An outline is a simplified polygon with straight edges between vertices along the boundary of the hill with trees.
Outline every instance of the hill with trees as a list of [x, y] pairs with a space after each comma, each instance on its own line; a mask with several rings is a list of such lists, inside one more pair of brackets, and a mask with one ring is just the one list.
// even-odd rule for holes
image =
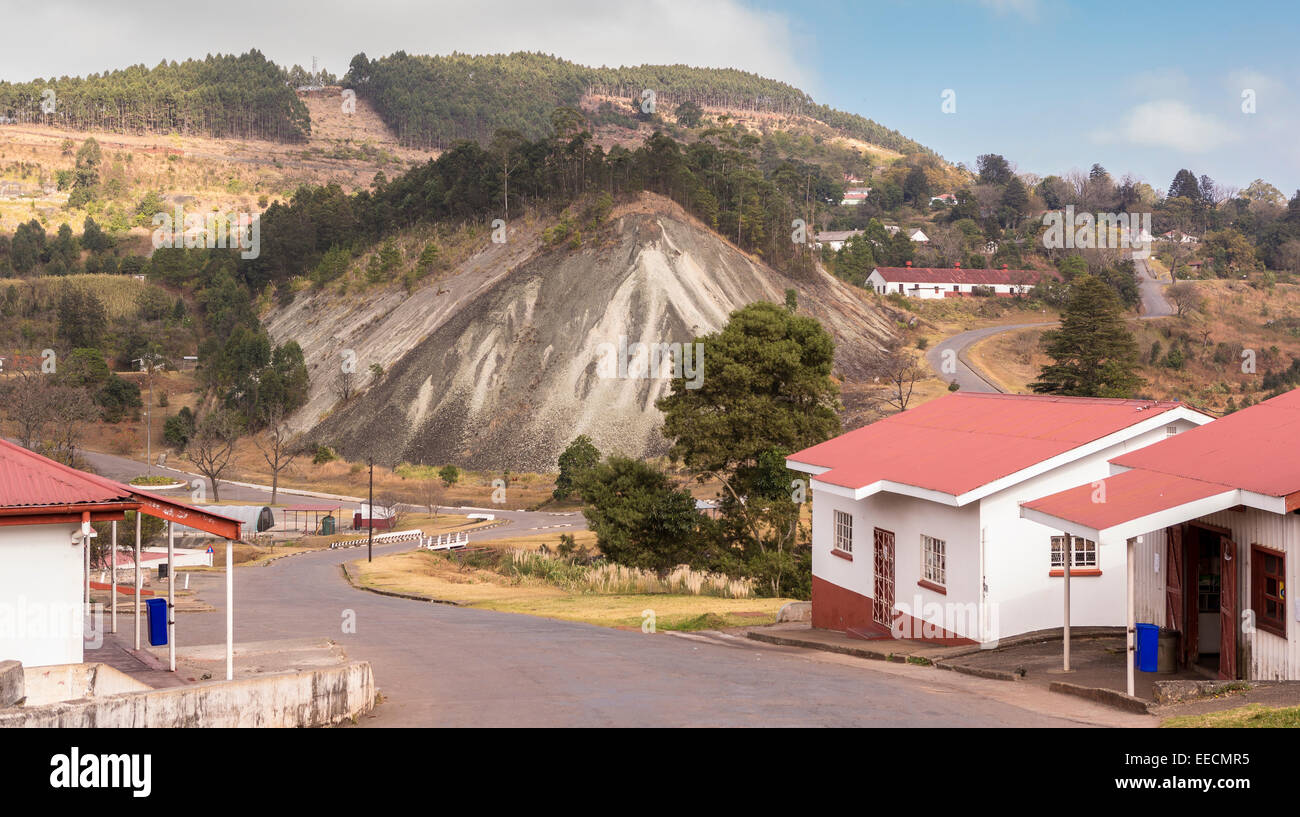
[[654, 91], [656, 105], [671, 107], [689, 102], [696, 111], [701, 106], [805, 115], [858, 139], [903, 153], [931, 153], [927, 148], [871, 120], [817, 104], [804, 92], [788, 84], [733, 69], [698, 68], [682, 65], [590, 68], [545, 54], [415, 56], [401, 51], [372, 61], [364, 53], [356, 55], [341, 82], [372, 103], [405, 144], [443, 149], [464, 138], [485, 142], [500, 128], [515, 130], [532, 140], [549, 134], [549, 114], [555, 107], [576, 107], [587, 92], [633, 99], [643, 111], [643, 92]]
[[202, 60], [163, 62], [152, 68], [142, 65], [81, 77], [38, 79], [23, 83], [0, 82], [0, 116], [19, 123], [43, 124], [81, 130], [199, 134], [221, 138], [252, 138], [291, 142], [304, 140], [311, 129], [309, 113], [290, 85], [290, 74], [254, 49], [242, 55], [210, 55]]

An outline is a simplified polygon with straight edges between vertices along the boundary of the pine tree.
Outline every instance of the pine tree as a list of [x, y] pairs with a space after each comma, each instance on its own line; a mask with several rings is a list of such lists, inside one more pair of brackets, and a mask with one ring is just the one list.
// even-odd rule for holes
[[1058, 330], [1044, 332], [1043, 348], [1054, 362], [1043, 367], [1038, 380], [1030, 385], [1035, 392], [1074, 396], [1131, 398], [1144, 381], [1136, 372], [1139, 360], [1139, 351], [1135, 340], [1124, 324], [1121, 303], [1112, 289], [1099, 279], [1085, 273], [1076, 278]]

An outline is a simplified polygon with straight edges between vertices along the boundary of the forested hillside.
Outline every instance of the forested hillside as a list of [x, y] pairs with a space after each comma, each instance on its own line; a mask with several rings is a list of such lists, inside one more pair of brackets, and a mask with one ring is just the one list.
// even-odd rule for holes
[[39, 123], [75, 129], [99, 129], [120, 132], [153, 132], [207, 135], [218, 138], [251, 138], [299, 142], [310, 133], [309, 113], [290, 86], [290, 74], [255, 50], [242, 55], [210, 55], [202, 60], [162, 63], [151, 69], [142, 65], [88, 76], [38, 79], [23, 83], [0, 82], [0, 117], [19, 123]]
[[855, 138], [903, 153], [929, 153], [928, 149], [898, 133], [868, 119], [817, 104], [802, 91], [787, 84], [734, 69], [697, 68], [684, 65], [590, 68], [542, 54], [415, 56], [401, 52], [371, 61], [363, 53], [354, 57], [343, 83], [371, 102], [406, 145], [443, 149], [462, 139], [485, 141], [501, 128], [516, 130], [531, 139], [549, 134], [549, 111], [560, 106], [576, 107], [584, 92], [640, 98], [644, 90], [654, 90], [657, 103], [672, 106], [684, 102], [737, 109], [801, 114], [830, 125]]

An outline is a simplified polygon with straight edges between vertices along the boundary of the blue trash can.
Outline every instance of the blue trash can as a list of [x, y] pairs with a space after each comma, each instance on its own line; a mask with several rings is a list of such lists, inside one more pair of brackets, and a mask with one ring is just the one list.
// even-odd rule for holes
[[159, 646], [168, 644], [167, 615], [167, 603], [165, 599], [153, 598], [145, 600], [147, 615], [149, 641], [151, 646]]
[[1134, 658], [1135, 665], [1142, 672], [1156, 672], [1158, 668], [1158, 653], [1159, 629], [1156, 625], [1148, 623], [1136, 623], [1136, 650]]

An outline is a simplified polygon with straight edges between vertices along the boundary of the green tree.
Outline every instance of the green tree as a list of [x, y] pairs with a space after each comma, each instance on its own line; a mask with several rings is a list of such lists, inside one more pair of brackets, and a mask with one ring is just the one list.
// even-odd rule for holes
[[439, 471], [438, 474], [445, 487], [450, 488], [458, 482], [460, 477], [460, 470], [454, 465], [444, 465]]
[[687, 99], [676, 107], [675, 115], [677, 123], [683, 127], [694, 128], [699, 126], [704, 111], [695, 103]]
[[696, 512], [693, 498], [688, 491], [673, 489], [665, 475], [650, 465], [630, 458], [612, 456], [592, 469], [579, 488], [585, 505], [584, 515], [596, 535], [599, 548], [606, 557], [619, 564], [664, 572], [680, 564], [700, 565], [702, 560], [695, 533], [703, 518]]
[[579, 434], [570, 444], [560, 456], [558, 460], [559, 473], [553, 493], [554, 500], [566, 500], [579, 485], [581, 481], [600, 461], [601, 455], [588, 436]]
[[1136, 371], [1139, 360], [1138, 346], [1123, 321], [1123, 307], [1113, 289], [1098, 278], [1085, 274], [1075, 279], [1058, 329], [1045, 332], [1042, 341], [1044, 350], [1053, 361], [1041, 369], [1038, 381], [1030, 384], [1034, 392], [1089, 397], [1131, 397], [1144, 382]]

